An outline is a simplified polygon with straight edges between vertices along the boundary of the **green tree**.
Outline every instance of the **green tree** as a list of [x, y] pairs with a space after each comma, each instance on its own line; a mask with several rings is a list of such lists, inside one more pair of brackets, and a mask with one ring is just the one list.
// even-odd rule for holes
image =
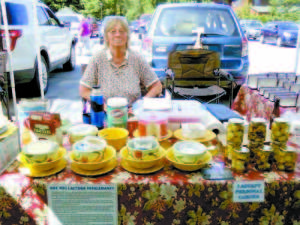
[[271, 15], [273, 20], [287, 20], [296, 21], [300, 20], [300, 13], [299, 8], [300, 4], [300, 0], [272, 0], [270, 1], [271, 9]]
[[70, 7], [73, 11], [78, 12], [84, 9], [84, 6], [82, 5], [80, 0], [42, 0], [45, 4], [49, 6], [54, 12], [56, 12], [60, 9], [67, 7]]

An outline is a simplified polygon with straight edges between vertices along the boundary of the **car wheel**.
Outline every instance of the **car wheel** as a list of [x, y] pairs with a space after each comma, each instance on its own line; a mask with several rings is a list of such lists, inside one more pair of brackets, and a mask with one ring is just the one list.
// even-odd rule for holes
[[[30, 89], [33, 93], [33, 95], [39, 97], [41, 96], [40, 85], [39, 76], [38, 63], [36, 62], [35, 68], [35, 72], [34, 77], [30, 84]], [[42, 55], [41, 58], [41, 62], [42, 76], [44, 91], [45, 94], [48, 90], [48, 82], [49, 72], [48, 65], [44, 57]]]
[[260, 41], [263, 45], [265, 42], [265, 40], [264, 35], [261, 35], [260, 37]]
[[282, 41], [281, 37], [278, 37], [276, 43], [278, 47], [281, 47], [282, 45]]
[[64, 64], [63, 65], [63, 70], [66, 71], [70, 71], [74, 70], [76, 63], [76, 55], [74, 45], [71, 46], [71, 47], [69, 60]]

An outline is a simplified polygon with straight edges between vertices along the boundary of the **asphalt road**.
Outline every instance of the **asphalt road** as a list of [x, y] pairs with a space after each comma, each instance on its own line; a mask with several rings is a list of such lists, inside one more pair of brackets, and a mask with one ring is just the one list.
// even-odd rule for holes
[[[295, 72], [296, 56], [296, 48], [288, 47], [278, 47], [273, 44], [262, 44], [257, 41], [249, 41], [249, 51], [250, 65], [249, 74], [268, 72]], [[49, 81], [49, 89], [45, 96], [47, 98], [54, 102], [57, 99], [80, 100], [78, 91], [79, 85], [79, 81], [81, 77], [81, 63], [87, 63], [92, 56], [77, 56], [76, 61], [76, 67], [74, 71], [69, 72], [65, 72], [60, 69], [54, 71], [50, 74]], [[16, 86], [17, 92], [17, 101], [21, 98], [31, 98], [30, 92], [26, 85]], [[98, 51], [104, 46], [100, 46], [98, 39], [92, 39], [92, 54]], [[136, 51], [140, 51], [140, 42], [135, 35], [132, 39], [132, 46]], [[298, 73], [300, 74], [300, 61], [299, 59]], [[11, 108], [13, 111], [12, 103]]]

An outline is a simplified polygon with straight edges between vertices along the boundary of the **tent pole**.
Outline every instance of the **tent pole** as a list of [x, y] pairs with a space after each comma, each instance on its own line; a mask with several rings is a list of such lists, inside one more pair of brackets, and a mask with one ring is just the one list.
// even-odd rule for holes
[[4, 0], [1, 0], [1, 5], [3, 17], [4, 26], [5, 36], [5, 43], [7, 50], [9, 66], [8, 67], [10, 75], [10, 80], [12, 91], [13, 100], [15, 113], [16, 121], [19, 122], [18, 120], [17, 105], [15, 87], [14, 73], [13, 66], [13, 61], [10, 47], [11, 43], [11, 42], [10, 38], [6, 38], [11, 36], [9, 36], [8, 25], [7, 14], [5, 2]]
[[35, 35], [34, 35], [36, 50], [37, 60], [38, 66], [38, 70], [40, 87], [41, 97], [43, 101], [44, 99], [44, 88], [43, 77], [42, 72], [43, 74], [41, 61], [40, 44], [40, 31], [38, 26], [37, 11], [37, 0], [32, 0], [33, 6], [33, 11], [34, 27], [34, 31]]
[[[296, 47], [296, 60], [295, 65], [295, 69], [294, 71], [296, 75], [298, 71], [299, 53], [300, 55], [300, 25], [298, 25], [298, 35]], [[300, 75], [300, 70], [299, 73]]]

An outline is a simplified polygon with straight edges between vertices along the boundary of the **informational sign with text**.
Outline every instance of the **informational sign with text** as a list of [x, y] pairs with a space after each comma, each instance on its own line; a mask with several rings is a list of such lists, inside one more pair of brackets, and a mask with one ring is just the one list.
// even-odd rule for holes
[[81, 224], [90, 225], [117, 225], [118, 219], [117, 185], [113, 184], [94, 185], [56, 184], [58, 185], [52, 184], [47, 186], [48, 204], [49, 204], [48, 221], [48, 225], [83, 225]]
[[238, 181], [234, 182], [233, 187], [233, 202], [264, 202], [265, 198], [264, 180], [261, 181]]

